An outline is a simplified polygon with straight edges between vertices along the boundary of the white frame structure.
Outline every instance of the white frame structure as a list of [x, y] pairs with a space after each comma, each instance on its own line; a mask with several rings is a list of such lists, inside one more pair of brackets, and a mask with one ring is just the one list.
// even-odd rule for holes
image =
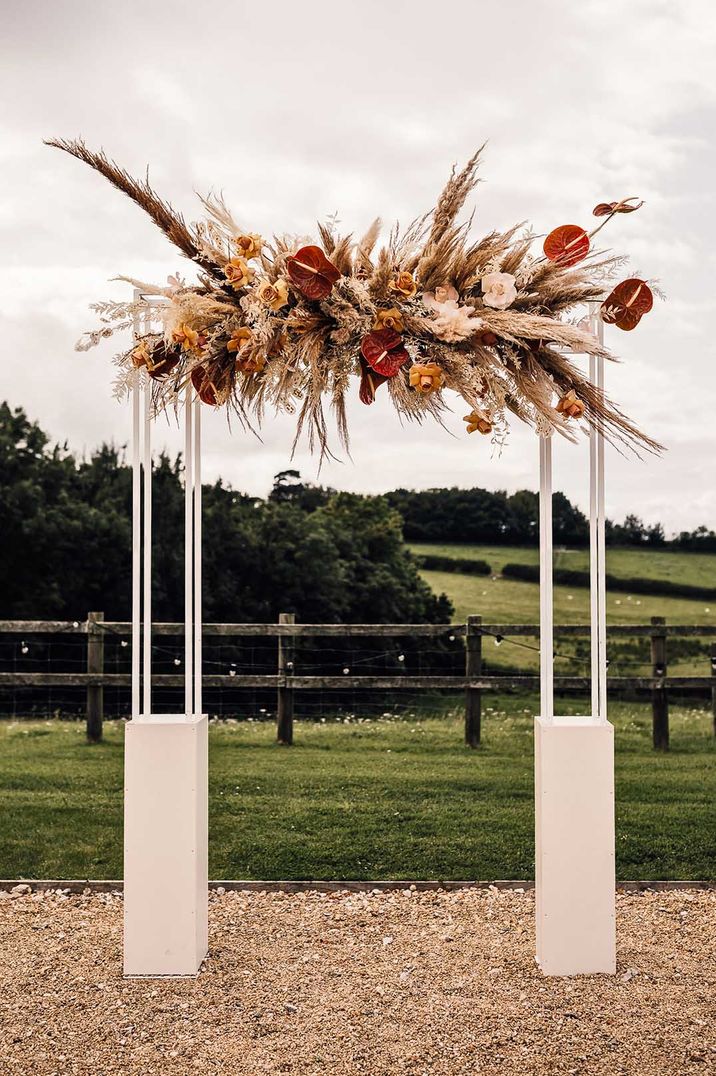
[[[125, 817], [124, 882], [125, 902], [124, 973], [129, 976], [196, 975], [207, 951], [208, 817], [208, 749], [207, 720], [202, 710], [201, 429], [200, 402], [188, 383], [181, 415], [184, 423], [185, 539], [184, 714], [154, 714], [152, 705], [152, 429], [154, 421], [151, 378], [141, 370], [132, 389], [133, 440], [132, 671], [132, 713], [125, 737]], [[135, 337], [151, 331], [156, 306], [161, 300], [147, 299], [144, 316], [135, 315]], [[135, 303], [145, 297], [135, 290]]]
[[[152, 713], [152, 466], [151, 462], [153, 414], [150, 378], [142, 372], [133, 388], [132, 720], [128, 723], [125, 744], [125, 905], [124, 972], [130, 976], [195, 976], [207, 952], [208, 869], [207, 821], [208, 743], [206, 715], [202, 715], [201, 486], [201, 404], [189, 382], [183, 405], [185, 477], [185, 539], [184, 714]], [[535, 720], [536, 959], [545, 974], [565, 975], [615, 971], [614, 775], [613, 730], [607, 719], [604, 475], [604, 431], [593, 427], [589, 437], [590, 523], [591, 717], [558, 717], [554, 715], [552, 525], [552, 441], [540, 436], [540, 714]], [[599, 391], [604, 391], [604, 358], [589, 356], [589, 376]], [[135, 318], [135, 335], [151, 331], [153, 305], [162, 300], [149, 299], [144, 318]], [[591, 330], [600, 342], [604, 337], [598, 302], [589, 305]]]
[[[590, 531], [591, 718], [554, 716], [554, 666], [552, 494], [552, 438], [540, 437], [540, 714], [535, 721], [536, 957], [544, 973], [557, 975], [614, 973], [616, 965], [615, 907], [614, 757], [613, 728], [607, 720], [607, 670], [606, 647], [604, 430], [598, 425], [589, 429]], [[589, 375], [599, 392], [604, 392], [604, 357], [589, 355]], [[591, 303], [589, 315], [591, 331], [601, 344], [603, 340], [603, 323], [599, 315], [600, 303]]]

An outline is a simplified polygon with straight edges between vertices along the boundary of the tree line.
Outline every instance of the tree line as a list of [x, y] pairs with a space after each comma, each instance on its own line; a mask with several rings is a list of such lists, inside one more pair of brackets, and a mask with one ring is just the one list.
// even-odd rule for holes
[[[397, 490], [383, 496], [348, 494], [302, 481], [297, 471], [280, 472], [267, 499], [246, 496], [217, 481], [203, 486], [203, 547], [204, 611], [207, 621], [274, 621], [280, 611], [294, 611], [303, 622], [449, 622], [453, 608], [445, 595], [435, 596], [420, 576], [418, 564], [404, 540], [535, 544], [538, 540], [538, 498], [530, 490], [513, 493], [450, 489], [422, 491]], [[63, 445], [53, 444], [39, 425], [5, 403], [0, 405], [0, 614], [7, 619], [83, 618], [89, 609], [103, 609], [108, 620], [130, 618], [131, 536], [131, 468], [118, 448], [106, 445], [80, 460]], [[157, 620], [177, 620], [183, 617], [183, 498], [181, 459], [160, 455], [153, 469], [153, 604]], [[588, 542], [588, 521], [563, 494], [554, 494], [554, 536], [557, 543], [577, 545]], [[663, 527], [646, 527], [631, 515], [621, 525], [609, 524], [607, 540], [624, 544], [666, 546]], [[716, 549], [716, 534], [700, 527], [671, 543], [686, 549]]]

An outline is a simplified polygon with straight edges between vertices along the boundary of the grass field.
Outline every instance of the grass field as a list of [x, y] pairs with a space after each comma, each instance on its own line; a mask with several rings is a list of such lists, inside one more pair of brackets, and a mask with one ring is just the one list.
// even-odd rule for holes
[[[484, 745], [476, 752], [464, 749], [459, 716], [409, 721], [299, 724], [293, 749], [276, 747], [272, 725], [252, 723], [212, 725], [210, 735], [210, 875], [214, 878], [529, 878], [533, 876], [532, 716], [536, 699], [493, 698], [485, 713]], [[81, 724], [54, 721], [0, 724], [0, 877], [121, 878], [123, 723], [108, 723], [103, 744], [87, 746]], [[617, 869], [620, 878], [703, 878], [716, 876], [716, 753], [706, 710], [672, 708], [672, 752], [655, 754], [651, 749], [648, 708], [615, 703], [609, 712], [617, 727]], [[584, 712], [585, 701], [562, 700], [563, 712]]]
[[[638, 549], [630, 547], [607, 547], [606, 571], [616, 576], [652, 578], [711, 588], [716, 587], [716, 554], [695, 553], [654, 549]], [[408, 543], [415, 553], [430, 553], [459, 558], [485, 559], [498, 574], [505, 563], [539, 564], [539, 552], [537, 547], [514, 547], [450, 544], [446, 545], [436, 544]], [[589, 549], [557, 549], [554, 558], [555, 567], [576, 570], [589, 570]]]
[[[414, 552], [487, 560], [493, 570], [493, 576], [474, 576], [446, 572], [426, 571], [421, 573], [436, 593], [445, 592], [454, 604], [456, 621], [464, 621], [468, 614], [480, 613], [485, 621], [495, 623], [537, 623], [539, 619], [539, 584], [502, 578], [499, 574], [505, 562], [538, 564], [538, 550], [534, 548], [489, 546], [410, 544]], [[716, 586], [716, 555], [616, 548], [607, 550], [607, 571], [616, 575], [675, 580], [708, 587]], [[652, 616], [663, 616], [672, 624], [716, 625], [716, 604], [673, 597], [607, 592], [607, 623], [612, 624], [648, 624]], [[693, 640], [669, 642], [669, 668], [673, 675], [709, 675], [708, 642]], [[589, 623], [589, 588], [554, 586], [554, 623]], [[618, 660], [628, 664], [634, 675], [646, 674], [649, 669], [649, 644], [647, 639], [640, 642], [611, 643], [612, 671], [628, 675], [626, 664], [618, 669]], [[535, 669], [539, 656], [506, 640], [497, 651], [487, 643], [484, 649], [485, 659], [497, 668]], [[588, 570], [588, 550], [563, 550], [555, 553], [555, 566]], [[578, 647], [568, 642], [557, 642], [560, 653], [585, 655], [584, 645]], [[558, 664], [557, 672], [572, 673], [581, 671], [574, 662], [570, 667]], [[644, 663], [640, 669], [633, 663]]]

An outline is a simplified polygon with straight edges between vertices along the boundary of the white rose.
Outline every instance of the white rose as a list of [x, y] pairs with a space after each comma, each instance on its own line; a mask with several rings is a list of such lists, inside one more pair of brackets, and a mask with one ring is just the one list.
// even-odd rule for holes
[[517, 290], [515, 284], [515, 277], [510, 273], [492, 272], [482, 278], [481, 282], [483, 294], [482, 298], [485, 305], [495, 309], [503, 310], [509, 307], [514, 301], [517, 295]]

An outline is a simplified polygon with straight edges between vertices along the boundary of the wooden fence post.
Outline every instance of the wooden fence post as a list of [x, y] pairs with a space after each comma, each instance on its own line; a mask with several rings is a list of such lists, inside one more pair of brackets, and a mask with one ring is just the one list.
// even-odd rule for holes
[[712, 704], [713, 728], [714, 735], [716, 738], [716, 644], [712, 644], [711, 649], [711, 675], [714, 679], [712, 683], [712, 688], [711, 692]]
[[[661, 750], [669, 750], [669, 718], [668, 697], [666, 687], [657, 687], [652, 690], [652, 704], [653, 748]], [[651, 649], [652, 675], [656, 678], [666, 677], [667, 667], [666, 633], [664, 627], [666, 622], [664, 617], [651, 617], [652, 630], [651, 635]]]
[[[471, 615], [467, 617], [466, 629], [465, 674], [468, 679], [481, 675], [482, 665], [482, 634], [480, 628], [482, 621], [482, 615]], [[465, 736], [465, 745], [474, 748], [480, 744], [481, 730], [481, 690], [466, 686]]]
[[[285, 686], [285, 681], [283, 686], [278, 686], [277, 699], [277, 743], [284, 745], [291, 745], [293, 741], [294, 688]], [[279, 677], [293, 676], [293, 662], [295, 650], [295, 642], [293, 637], [278, 635], [278, 671]], [[280, 613], [278, 624], [295, 624], [295, 613]]]
[[[88, 673], [104, 674], [104, 631], [101, 625], [104, 620], [104, 612], [89, 612], [87, 616], [87, 657], [86, 668]], [[86, 691], [86, 735], [89, 742], [96, 743], [101, 741], [103, 729], [103, 685], [88, 685]]]

